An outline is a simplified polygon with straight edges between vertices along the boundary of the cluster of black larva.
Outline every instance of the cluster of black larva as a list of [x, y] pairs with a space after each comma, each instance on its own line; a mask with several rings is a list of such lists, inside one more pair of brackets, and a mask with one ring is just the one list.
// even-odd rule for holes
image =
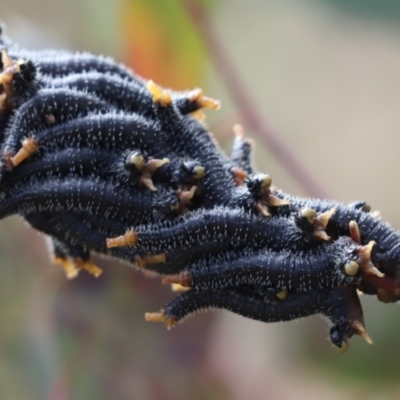
[[92, 252], [108, 255], [164, 275], [163, 280], [185, 291], [159, 312], [146, 314], [147, 321], [164, 321], [168, 328], [200, 308], [222, 308], [247, 317], [267, 322], [289, 320], [318, 313], [331, 320], [330, 340], [341, 350], [347, 349], [347, 339], [356, 333], [371, 342], [366, 332], [357, 290], [376, 295], [381, 301], [392, 302], [398, 299], [396, 279], [400, 270], [400, 235], [378, 219], [364, 202], [357, 202], [346, 206], [336, 202], [292, 197], [272, 187], [270, 176], [254, 172], [250, 160], [251, 143], [238, 126], [230, 159], [224, 156], [198, 116], [202, 107], [218, 108], [220, 103], [204, 96], [201, 91], [171, 92], [136, 76], [129, 70], [110, 59], [85, 53], [76, 54], [52, 51], [26, 52], [2, 38], [0, 64], [0, 132], [2, 148], [0, 207], [0, 219], [17, 213], [51, 239], [55, 261], [63, 266], [69, 278], [75, 277], [82, 268], [97, 277], [102, 271], [89, 259]]

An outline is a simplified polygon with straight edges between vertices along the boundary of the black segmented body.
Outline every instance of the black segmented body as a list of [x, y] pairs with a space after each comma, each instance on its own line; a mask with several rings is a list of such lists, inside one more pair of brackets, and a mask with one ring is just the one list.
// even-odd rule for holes
[[139, 236], [138, 247], [148, 252], [169, 251], [179, 249], [182, 253], [186, 250], [190, 251], [195, 246], [218, 242], [227, 246], [247, 246], [256, 249], [266, 247], [276, 251], [287, 250], [306, 250], [315, 246], [314, 241], [307, 232], [301, 231], [292, 220], [275, 217], [268, 220], [261, 216], [246, 213], [239, 209], [232, 209], [219, 207], [211, 210], [194, 212], [188, 217], [179, 219], [174, 222], [163, 222], [153, 226], [138, 227], [136, 230]]
[[272, 300], [261, 291], [253, 290], [250, 295], [247, 290], [235, 289], [219, 290], [191, 291], [182, 294], [165, 307], [164, 312], [167, 318], [176, 322], [180, 321], [199, 310], [211, 308], [224, 309], [251, 319], [266, 322], [286, 321], [314, 314], [320, 314], [326, 316], [332, 324], [331, 333], [331, 338], [334, 344], [341, 348], [343, 342], [349, 335], [346, 326], [354, 317], [354, 313], [362, 319], [361, 307], [354, 287], [325, 290], [314, 290], [307, 292], [295, 292], [285, 300], [274, 299]]
[[[106, 104], [99, 99], [90, 94], [63, 89], [45, 89], [37, 92], [35, 96], [30, 99], [20, 107], [19, 111], [11, 121], [10, 126], [6, 132], [7, 138], [4, 147], [4, 152], [15, 153], [18, 149], [23, 138], [38, 135], [54, 124], [58, 125], [70, 120], [74, 120], [79, 117], [95, 112], [96, 113], [106, 112], [107, 108]], [[54, 116], [54, 123], [48, 121], [49, 116]]]
[[[204, 125], [189, 114], [207, 105], [214, 108], [217, 103], [202, 97], [201, 91], [183, 92], [167, 91], [133, 74], [130, 70], [108, 58], [88, 54], [51, 51], [36, 52], [19, 49], [7, 39], [0, 37], [1, 54], [0, 65], [0, 134], [3, 156], [1, 165], [0, 218], [19, 213], [35, 228], [51, 238], [54, 256], [59, 259], [90, 261], [90, 252], [106, 254], [165, 275], [166, 282], [179, 283], [192, 289], [176, 298], [159, 313], [148, 315], [148, 320], [162, 320], [169, 326], [200, 309], [213, 307], [226, 309], [247, 317], [267, 322], [288, 320], [318, 313], [325, 315], [332, 322], [331, 340], [340, 349], [354, 333], [366, 337], [362, 313], [356, 292], [357, 288], [391, 301], [398, 300], [396, 279], [400, 276], [400, 235], [371, 215], [366, 202], [356, 202], [347, 206], [333, 201], [295, 198], [271, 187], [270, 177], [254, 172], [251, 162], [251, 142], [238, 130], [230, 158], [225, 157]], [[371, 262], [386, 275], [384, 282], [372, 279]], [[334, 208], [335, 212], [329, 218], [323, 215]]]
[[351, 261], [357, 259], [356, 253], [357, 245], [348, 238], [342, 237], [336, 242], [322, 244], [315, 249], [305, 252], [282, 251], [278, 252], [263, 249], [257, 253], [247, 250], [243, 252], [232, 252], [230, 256], [216, 263], [203, 262], [187, 268], [193, 274], [193, 289], [198, 290], [222, 289], [249, 285], [256, 286], [266, 286], [277, 289], [284, 287], [290, 290], [307, 291], [317, 289], [333, 288], [341, 284], [354, 284], [360, 280], [360, 276], [347, 276], [344, 271], [344, 266]]
[[9, 186], [11, 187], [16, 184], [28, 181], [32, 179], [37, 179], [49, 177], [64, 177], [77, 175], [81, 177], [88, 176], [100, 176], [104, 178], [110, 175], [112, 166], [118, 162], [117, 155], [106, 151], [84, 147], [82, 148], [66, 148], [59, 151], [52, 152], [45, 154], [39, 158], [33, 157], [20, 165], [18, 168], [12, 171], [4, 171], [4, 190]]

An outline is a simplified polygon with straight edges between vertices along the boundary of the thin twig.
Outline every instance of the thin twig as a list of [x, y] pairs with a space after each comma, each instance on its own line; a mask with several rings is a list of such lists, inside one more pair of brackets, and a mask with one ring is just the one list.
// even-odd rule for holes
[[242, 114], [246, 125], [251, 129], [258, 133], [272, 152], [310, 196], [321, 198], [330, 198], [327, 192], [295, 154], [279, 137], [256, 111], [256, 108], [233, 65], [226, 53], [225, 50], [208, 14], [201, 2], [188, 0], [183, 0], [184, 6], [194, 25], [199, 32], [221, 78], [224, 82], [231, 96], [237, 104]]

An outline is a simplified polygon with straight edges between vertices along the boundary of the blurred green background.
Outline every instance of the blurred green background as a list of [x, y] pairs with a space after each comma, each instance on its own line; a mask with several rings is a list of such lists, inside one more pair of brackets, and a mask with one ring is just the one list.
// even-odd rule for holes
[[[232, 69], [254, 103], [253, 108], [299, 160], [326, 195], [342, 201], [367, 200], [398, 230], [400, 224], [398, 175], [400, 170], [399, 146], [400, 142], [400, 2], [395, 0], [249, 0], [176, 1], [170, 0], [1, 0], [0, 16], [11, 39], [28, 48], [66, 48], [110, 55], [129, 65], [146, 78], [176, 89], [203, 87], [208, 95], [221, 99], [223, 107], [218, 113], [207, 112], [209, 128], [228, 152], [232, 139], [232, 125], [240, 121], [257, 144], [255, 159], [258, 169], [271, 175], [275, 184], [293, 194], [308, 195], [305, 187], [296, 180], [285, 162], [247, 122], [240, 107], [241, 101], [224, 82]], [[369, 346], [359, 338], [352, 339], [349, 351], [344, 356], [335, 351], [327, 340], [328, 330], [325, 321], [317, 317], [281, 324], [264, 324], [244, 319], [226, 312], [201, 314], [168, 332], [161, 325], [144, 323], [144, 311], [156, 311], [175, 295], [156, 278], [151, 279], [114, 261], [98, 259], [105, 272], [98, 280], [83, 274], [76, 280], [66, 281], [60, 268], [50, 264], [44, 239], [16, 217], [1, 222], [0, 233], [0, 399], [49, 399], [53, 400], [116, 399], [160, 400], [191, 399], [399, 399], [400, 395], [398, 348], [400, 344], [400, 310], [397, 305], [386, 305], [366, 296], [362, 297], [367, 327], [376, 344]], [[198, 19], [187, 11], [199, 6], [206, 12], [206, 23], [200, 26]], [[220, 53], [210, 52], [213, 41], [221, 43]], [[221, 54], [228, 64], [221, 64]]]

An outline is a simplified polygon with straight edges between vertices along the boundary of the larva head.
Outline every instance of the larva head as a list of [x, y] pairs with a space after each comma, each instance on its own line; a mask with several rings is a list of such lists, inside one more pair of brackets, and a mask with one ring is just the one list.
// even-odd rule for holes
[[259, 200], [267, 191], [269, 194], [269, 190], [270, 188], [272, 183], [272, 179], [269, 175], [260, 173], [261, 174], [257, 174], [250, 176], [245, 180], [245, 184], [247, 185], [248, 189], [253, 196], [255, 200]]
[[358, 273], [359, 269], [359, 266], [357, 262], [353, 261], [350, 261], [344, 265], [344, 270], [347, 276], [354, 276]]
[[360, 246], [356, 243], [350, 238], [346, 236], [340, 236], [335, 243], [337, 249], [338, 255], [341, 259], [341, 264], [342, 272], [348, 277], [352, 279], [346, 283], [355, 283], [354, 278], [355, 277], [359, 278], [356, 280], [359, 281], [361, 272], [360, 267], [359, 260], [359, 252]]
[[344, 324], [337, 324], [331, 327], [330, 332], [330, 338], [333, 344], [337, 347], [340, 352], [344, 352], [346, 351], [348, 347], [348, 343], [346, 339], [348, 336], [350, 332], [350, 325], [346, 323], [342, 323]]
[[23, 59], [19, 59], [16, 63], [17, 65], [16, 70], [17, 72], [15, 73], [13, 87], [14, 85], [15, 90], [19, 91], [23, 91], [24, 89], [28, 89], [30, 84], [36, 79], [37, 69], [35, 65], [32, 61]]
[[164, 219], [173, 216], [179, 215], [181, 210], [180, 207], [179, 199], [175, 191], [167, 189], [160, 188], [154, 193], [154, 197], [152, 208], [155, 219]]
[[368, 344], [372, 344], [372, 340], [367, 333], [365, 327], [362, 308], [355, 287], [351, 286], [339, 286], [331, 292], [329, 297], [328, 316], [333, 325], [330, 331], [330, 337], [333, 344], [341, 351], [345, 351], [347, 348], [347, 339], [351, 338], [354, 334], [358, 335], [365, 340]]
[[117, 163], [116, 168], [116, 172], [120, 179], [125, 182], [129, 182], [133, 184], [137, 182], [141, 174], [143, 168], [147, 159], [144, 154], [143, 154], [137, 150], [127, 150], [122, 153], [121, 157]]
[[194, 160], [188, 160], [190, 161], [185, 161], [182, 163], [181, 170], [181, 175], [182, 183], [189, 183], [194, 181], [192, 180], [199, 180], [203, 178], [205, 174], [205, 169], [198, 161]]
[[128, 169], [134, 168], [135, 169], [139, 171], [144, 167], [145, 161], [144, 157], [140, 152], [136, 151], [131, 151], [128, 155], [126, 159], [126, 164]]

